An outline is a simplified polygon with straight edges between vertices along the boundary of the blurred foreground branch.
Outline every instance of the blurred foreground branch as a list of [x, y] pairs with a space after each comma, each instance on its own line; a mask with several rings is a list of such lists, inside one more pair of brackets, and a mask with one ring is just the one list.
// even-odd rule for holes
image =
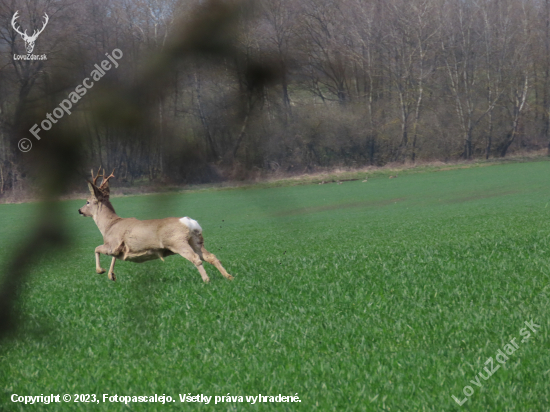
[[[196, 8], [189, 23], [184, 24], [183, 19], [174, 24], [180, 29], [174, 31], [166, 42], [166, 46], [149, 57], [143, 69], [132, 74], [133, 81], [118, 81], [113, 77], [106, 76], [78, 103], [88, 108], [86, 116], [62, 119], [48, 131], [41, 131], [41, 140], [34, 142], [33, 150], [28, 153], [19, 153], [18, 161], [32, 180], [44, 203], [40, 209], [36, 227], [3, 270], [0, 293], [0, 338], [4, 337], [17, 326], [16, 300], [37, 256], [49, 248], [67, 247], [63, 221], [59, 217], [59, 204], [55, 201], [73, 181], [78, 180], [83, 184], [88, 170], [83, 149], [87, 122], [91, 121], [100, 126], [109, 126], [118, 132], [112, 137], [115, 144], [136, 135], [128, 131], [141, 130], [139, 137], [149, 144], [166, 146], [166, 141], [173, 143], [170, 147], [170, 156], [166, 156], [167, 170], [179, 168], [187, 160], [192, 162], [194, 154], [179, 143], [178, 133], [157, 120], [158, 110], [156, 104], [177, 64], [191, 64], [193, 60], [207, 58], [211, 61], [235, 60], [239, 62], [247, 88], [244, 92], [240, 91], [236, 99], [246, 106], [253, 95], [262, 92], [265, 86], [277, 80], [279, 74], [273, 68], [243, 55], [235, 45], [239, 19], [243, 19], [250, 4], [239, 2], [212, 1]], [[86, 73], [86, 68], [98, 62], [73, 49], [67, 51], [66, 60], [72, 62], [69, 69], [60, 64], [50, 75], [47, 91], [37, 99], [24, 101], [20, 119], [14, 126], [12, 143], [15, 148], [19, 140], [30, 137], [29, 130], [44, 119], [79, 81], [75, 73]], [[248, 116], [249, 109], [242, 109], [243, 116]], [[242, 124], [242, 119], [232, 119], [238, 124]], [[119, 64], [124, 65], [123, 57]]]

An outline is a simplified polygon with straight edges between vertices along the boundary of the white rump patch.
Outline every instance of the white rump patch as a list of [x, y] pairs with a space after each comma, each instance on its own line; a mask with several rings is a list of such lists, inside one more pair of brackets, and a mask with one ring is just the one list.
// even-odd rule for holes
[[195, 220], [188, 217], [184, 217], [180, 219], [180, 222], [187, 226], [190, 230], [194, 232], [199, 234], [202, 233], [202, 229], [198, 222]]

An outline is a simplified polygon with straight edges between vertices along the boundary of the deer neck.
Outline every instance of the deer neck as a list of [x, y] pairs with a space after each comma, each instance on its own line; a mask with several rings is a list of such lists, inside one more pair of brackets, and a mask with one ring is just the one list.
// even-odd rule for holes
[[108, 230], [116, 221], [121, 218], [115, 213], [114, 209], [110, 203], [107, 205], [102, 203], [97, 214], [93, 216], [93, 218], [98, 228], [104, 237]]

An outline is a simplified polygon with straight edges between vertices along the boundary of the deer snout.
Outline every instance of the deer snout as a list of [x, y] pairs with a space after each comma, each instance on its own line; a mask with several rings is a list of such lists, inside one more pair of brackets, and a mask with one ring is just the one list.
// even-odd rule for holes
[[82, 209], [78, 209], [78, 213], [81, 215], [84, 215], [82, 211], [80, 210]]

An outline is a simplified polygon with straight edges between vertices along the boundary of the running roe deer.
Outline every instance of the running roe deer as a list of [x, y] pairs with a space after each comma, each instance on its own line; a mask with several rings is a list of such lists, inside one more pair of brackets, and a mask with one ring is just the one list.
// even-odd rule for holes
[[179, 254], [193, 263], [200, 273], [204, 282], [209, 282], [209, 278], [202, 264], [205, 261], [215, 266], [226, 279], [233, 280], [232, 276], [225, 270], [216, 256], [205, 249], [201, 228], [198, 222], [188, 217], [178, 218], [169, 218], [141, 221], [134, 218], [122, 218], [118, 216], [109, 200], [110, 190], [108, 182], [110, 178], [114, 177], [114, 170], [107, 178], [103, 172], [101, 185], [97, 186], [97, 180], [100, 176], [100, 169], [95, 177], [92, 169], [92, 181], [88, 181], [91, 197], [87, 200], [86, 205], [79, 209], [79, 213], [86, 217], [92, 217], [103, 236], [104, 244], [95, 248], [96, 271], [99, 275], [106, 272], [100, 265], [100, 254], [113, 256], [107, 277], [115, 282], [116, 277], [113, 271], [116, 259], [138, 263], [159, 258], [164, 261], [164, 257], [175, 254]]

